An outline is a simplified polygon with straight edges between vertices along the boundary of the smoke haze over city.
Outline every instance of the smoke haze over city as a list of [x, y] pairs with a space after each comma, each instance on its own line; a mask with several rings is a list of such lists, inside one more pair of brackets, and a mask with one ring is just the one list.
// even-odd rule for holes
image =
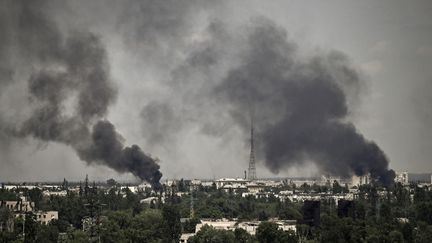
[[158, 187], [159, 178], [188, 178], [241, 177], [248, 166], [250, 123], [254, 120], [257, 169], [258, 177], [334, 175], [345, 177], [368, 174], [387, 185], [394, 177], [393, 170], [429, 171], [432, 147], [431, 132], [432, 33], [424, 30], [432, 28], [431, 3], [419, 0], [409, 4], [402, 1], [331, 1], [327, 3], [296, 1], [275, 1], [267, 4], [262, 1], [128, 0], [124, 1], [15, 1], [1, 0], [0, 5], [0, 166], [0, 181], [79, 179], [86, 174], [101, 180], [111, 177], [127, 180], [143, 179]]

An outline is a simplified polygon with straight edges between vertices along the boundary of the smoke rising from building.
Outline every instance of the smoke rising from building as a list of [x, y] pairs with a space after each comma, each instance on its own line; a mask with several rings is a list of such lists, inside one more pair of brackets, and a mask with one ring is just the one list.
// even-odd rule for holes
[[[371, 173], [372, 177], [387, 185], [392, 183], [393, 173], [388, 167], [388, 159], [379, 146], [364, 137], [349, 120], [352, 107], [358, 97], [363, 81], [360, 75], [344, 54], [336, 51], [321, 51], [306, 53], [292, 40], [287, 37], [286, 30], [265, 18], [257, 18], [233, 24], [219, 15], [226, 12], [224, 1], [134, 1], [130, 0], [107, 7], [104, 1], [94, 3], [103, 14], [93, 13], [96, 17], [83, 16], [102, 29], [101, 33], [80, 28], [69, 32], [59, 28], [47, 13], [53, 5], [45, 1], [28, 3], [7, 1], [3, 3], [0, 25], [3, 32], [0, 39], [0, 86], [5, 87], [11, 85], [11, 80], [25, 79], [31, 106], [26, 110], [24, 118], [14, 119], [0, 116], [0, 139], [3, 134], [13, 134], [18, 137], [32, 136], [41, 140], [59, 142], [73, 147], [81, 159], [90, 163], [105, 164], [119, 172], [129, 172], [150, 182], [160, 179], [159, 165], [136, 146], [126, 147], [113, 125], [106, 118], [109, 109], [119, 93], [109, 76], [110, 58], [103, 42], [112, 37], [121, 39], [130, 58], [138, 59], [138, 74], [152, 73], [151, 78], [157, 80], [157, 88], [164, 91], [151, 96], [142, 95], [131, 108], [142, 118], [143, 137], [150, 146], [163, 146], [174, 152], [184, 131], [195, 130], [202, 134], [226, 141], [234, 139], [231, 133], [233, 127], [241, 129], [246, 142], [249, 136], [250, 113], [254, 113], [257, 163], [263, 162], [274, 173], [304, 165], [306, 161], [313, 161], [322, 172], [346, 177]], [[77, 12], [84, 13], [88, 3], [79, 0]], [[121, 85], [130, 85], [127, 79]], [[109, 33], [102, 34], [105, 26]]]
[[[224, 129], [218, 122], [223, 118], [241, 127], [246, 138], [248, 137], [251, 112], [256, 123], [257, 149], [258, 156], [272, 172], [277, 173], [283, 170], [303, 165], [307, 161], [313, 161], [322, 172], [345, 177], [368, 174], [384, 185], [392, 185], [394, 176], [394, 172], [388, 168], [389, 162], [383, 151], [373, 142], [364, 137], [349, 120], [350, 107], [357, 99], [363, 86], [361, 76], [355, 68], [351, 66], [348, 57], [339, 51], [319, 52], [309, 56], [301, 53], [296, 43], [289, 41], [285, 30], [266, 18], [255, 18], [240, 31], [230, 31], [227, 26], [220, 22], [211, 22], [206, 30], [206, 36], [211, 36], [191, 52], [185, 61], [172, 71], [172, 79], [167, 85], [173, 87], [173, 92], [177, 95], [145, 107], [143, 113], [148, 113], [155, 110], [165, 110], [163, 114], [153, 112], [152, 120], [146, 120], [146, 131], [156, 131], [159, 138], [164, 137], [163, 130], [157, 129], [153, 120], [163, 120], [164, 127], [177, 129], [187, 123], [198, 123], [204, 133], [214, 136], [226, 136], [219, 131]], [[188, 122], [178, 119], [168, 120], [163, 117], [189, 117]], [[178, 114], [178, 107], [188, 107]], [[171, 130], [165, 136], [171, 136], [176, 132]], [[224, 112], [230, 115], [225, 118]]]
[[334, 52], [321, 56], [306, 58], [301, 58], [296, 50], [296, 45], [288, 42], [285, 31], [268, 21], [260, 19], [250, 35], [247, 44], [248, 48], [240, 65], [230, 70], [227, 76], [216, 89], [229, 101], [231, 112], [241, 117], [252, 106], [256, 117], [258, 138], [260, 136], [266, 166], [275, 173], [282, 169], [310, 160], [314, 161], [322, 171], [333, 174], [348, 177], [353, 174], [362, 175], [369, 173], [376, 179], [385, 185], [392, 184], [394, 177], [394, 172], [388, 169], [388, 161], [385, 154], [375, 143], [364, 138], [353, 125], [345, 120], [349, 114], [344, 86], [358, 85], [361, 81], [358, 74], [349, 64], [346, 57], [340, 53]]
[[[11, 32], [2, 34], [2, 38], [11, 38], [1, 42], [7, 44], [1, 49], [16, 48], [16, 52], [10, 55], [2, 57], [1, 64], [5, 63], [9, 59], [17, 59], [31, 66], [28, 76], [27, 87], [30, 110], [23, 121], [17, 125], [7, 124], [2, 124], [1, 128], [10, 135], [18, 137], [32, 136], [45, 142], [59, 142], [70, 146], [75, 149], [81, 159], [90, 164], [95, 163], [102, 164], [122, 173], [129, 172], [143, 180], [151, 182], [154, 188], [159, 189], [159, 180], [161, 176], [159, 165], [136, 145], [129, 147], [124, 147], [121, 137], [115, 130], [114, 125], [104, 119], [108, 111], [109, 105], [115, 101], [117, 91], [109, 76], [109, 68], [106, 51], [99, 37], [91, 32], [73, 31], [65, 35], [60, 32], [44, 11], [44, 2], [8, 1], [2, 3], [2, 10], [11, 10], [0, 22], [10, 24], [9, 28], [2, 29]], [[11, 67], [3, 66], [1, 70], [15, 70]]]

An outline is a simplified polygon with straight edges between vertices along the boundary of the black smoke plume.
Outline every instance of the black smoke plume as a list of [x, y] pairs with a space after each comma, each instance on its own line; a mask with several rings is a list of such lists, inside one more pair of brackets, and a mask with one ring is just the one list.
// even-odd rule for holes
[[159, 170], [159, 165], [155, 163], [154, 159], [144, 153], [139, 146], [133, 145], [130, 147], [124, 147], [120, 135], [115, 130], [115, 126], [108, 121], [98, 121], [93, 128], [91, 146], [80, 149], [78, 151], [80, 158], [86, 161], [100, 161], [107, 164], [112, 168], [120, 172], [129, 172], [138, 177], [151, 183], [154, 189], [159, 190], [162, 188], [159, 182], [162, 175]]
[[[346, 56], [338, 52], [307, 54], [287, 39], [285, 31], [268, 20], [254, 20], [246, 26], [224, 21], [224, 14], [229, 15], [227, 9], [216, 10], [226, 1], [205, 1], [187, 0], [181, 1], [129, 0], [113, 7], [102, 1], [94, 8], [107, 11], [92, 16], [91, 21], [101, 21], [96, 26], [106, 27], [106, 20], [116, 19], [118, 23], [108, 37], [120, 35], [132, 56], [142, 60], [143, 73], [154, 73], [159, 85], [165, 85], [167, 92], [137, 101], [145, 106], [141, 113], [146, 137], [165, 145], [175, 139], [174, 134], [198, 127], [207, 135], [233, 139], [229, 135], [233, 122], [243, 128], [245, 136], [249, 136], [250, 113], [254, 116], [258, 156], [271, 171], [275, 172], [313, 161], [323, 172], [343, 176], [371, 174], [373, 178], [387, 185], [391, 184], [395, 173], [388, 169], [388, 161], [382, 150], [373, 142], [365, 138], [349, 121], [350, 109], [358, 87], [362, 85], [361, 77], [350, 64]], [[76, 150], [80, 158], [90, 163], [105, 164], [120, 172], [128, 171], [145, 180], [156, 181], [160, 178], [159, 165], [136, 146], [126, 147], [114, 127], [106, 118], [109, 106], [115, 101], [116, 90], [110, 80], [107, 55], [100, 37], [91, 32], [81, 31], [70, 32], [60, 31], [48, 14], [52, 6], [41, 0], [25, 1], [0, 1], [0, 95], [15, 81], [26, 79], [29, 93], [30, 114], [24, 122], [6, 123], [7, 117], [0, 113], [0, 139], [12, 133], [17, 136], [32, 136], [41, 140], [67, 144]], [[88, 7], [83, 0], [82, 9]], [[206, 24], [203, 15], [209, 18]]]
[[249, 126], [248, 117], [251, 111], [257, 124], [256, 128], [261, 151], [263, 151], [265, 164], [272, 171], [276, 173], [281, 169], [288, 168], [306, 161], [314, 161], [323, 172], [346, 177], [353, 175], [364, 175], [370, 173], [371, 177], [387, 186], [392, 184], [395, 175], [393, 171], [388, 169], [388, 159], [381, 149], [373, 142], [366, 139], [356, 129], [354, 125], [346, 121], [349, 114], [346, 88], [354, 85], [358, 85], [361, 81], [356, 71], [350, 67], [346, 57], [342, 54], [337, 52], [306, 58], [299, 55], [296, 45], [288, 42], [285, 31], [266, 20], [257, 20], [247, 40], [247, 51], [243, 56], [241, 64], [229, 71], [227, 76], [216, 89], [217, 93], [228, 100], [233, 117], [248, 131]]
[[[185, 60], [178, 67], [173, 69], [167, 86], [172, 89], [172, 95], [165, 99], [149, 103], [143, 108], [145, 131], [151, 133], [162, 141], [164, 137], [172, 138], [173, 134], [186, 127], [185, 123], [189, 122], [201, 127], [203, 132], [209, 135], [223, 137], [222, 131], [227, 130], [226, 123], [233, 121], [243, 129], [245, 136], [249, 135], [251, 113], [256, 124], [257, 148], [258, 156], [272, 172], [277, 173], [281, 170], [303, 165], [307, 161], [313, 161], [322, 172], [343, 177], [369, 175], [384, 185], [392, 185], [394, 176], [394, 172], [388, 168], [389, 163], [385, 154], [374, 142], [367, 139], [349, 122], [350, 106], [357, 101], [363, 82], [358, 72], [353, 68], [345, 55], [336, 51], [307, 54], [301, 52], [296, 44], [288, 41], [286, 32], [269, 20], [262, 18], [255, 18], [247, 25], [235, 30], [230, 29], [221, 21], [211, 21], [204, 35], [209, 39], [196, 45]], [[229, 110], [230, 117], [225, 116], [224, 111]]]
[[2, 29], [3, 33], [0, 43], [0, 50], [11, 49], [17, 51], [9, 56], [2, 53], [0, 63], [0, 69], [3, 81], [5, 74], [15, 73], [12, 65], [6, 66], [7, 58], [14, 57], [29, 65], [27, 85], [31, 110], [26, 120], [13, 128], [8, 127], [9, 134], [22, 137], [30, 136], [48, 142], [57, 142], [69, 145], [74, 148], [81, 159], [89, 163], [98, 163], [109, 167], [119, 172], [129, 172], [143, 180], [150, 182], [154, 189], [160, 189], [159, 179], [162, 175], [159, 170], [159, 166], [154, 159], [147, 155], [136, 145], [129, 147], [124, 146], [121, 137], [115, 130], [114, 125], [104, 119], [110, 106], [115, 100], [117, 92], [109, 77], [109, 68], [106, 51], [99, 37], [91, 32], [79, 31], [73, 31], [68, 35], [62, 34], [46, 12], [46, 1], [2, 1], [1, 9], [3, 14], [1, 24], [7, 27]]

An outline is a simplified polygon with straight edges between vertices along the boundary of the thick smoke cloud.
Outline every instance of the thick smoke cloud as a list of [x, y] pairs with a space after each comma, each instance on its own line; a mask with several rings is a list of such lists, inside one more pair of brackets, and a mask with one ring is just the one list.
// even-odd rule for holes
[[385, 185], [390, 185], [394, 178], [394, 172], [388, 169], [388, 161], [385, 154], [375, 143], [364, 138], [351, 123], [345, 121], [349, 113], [346, 95], [343, 90], [344, 85], [356, 85], [360, 80], [355, 70], [351, 67], [342, 54], [333, 52], [325, 55], [308, 58], [302, 58], [297, 51], [296, 45], [288, 42], [285, 31], [266, 20], [258, 20], [247, 40], [248, 49], [244, 55], [242, 63], [237, 67], [229, 71], [227, 76], [216, 89], [229, 101], [231, 111], [237, 117], [244, 118], [238, 121], [247, 131], [248, 110], [252, 112], [257, 125], [256, 129], [260, 140], [266, 166], [274, 172], [300, 164], [308, 160], [313, 160], [323, 172], [348, 177], [353, 174], [362, 175], [370, 173], [372, 177]]
[[147, 103], [143, 108], [141, 115], [143, 121], [143, 130], [147, 137], [152, 137], [164, 144], [169, 143], [176, 139], [177, 132], [178, 133], [191, 128], [197, 126], [202, 134], [220, 137], [224, 137], [227, 130], [233, 125], [229, 114], [225, 114], [225, 107], [215, 95], [215, 89], [225, 75], [227, 68], [230, 64], [229, 58], [237, 59], [233, 53], [237, 53], [235, 36], [231, 36], [231, 34], [223, 22], [215, 20], [211, 20], [205, 28], [196, 37], [198, 40], [191, 43], [194, 47], [185, 51], [185, 57], [169, 71], [170, 77], [163, 83], [169, 91], [169, 97], [163, 96], [157, 100]]
[[115, 130], [115, 128], [109, 121], [100, 121], [93, 127], [92, 140], [92, 145], [78, 150], [79, 156], [86, 161], [99, 161], [103, 163], [107, 163], [110, 167], [120, 172], [129, 172], [142, 179], [149, 181], [156, 189], [160, 189], [159, 181], [162, 175], [159, 170], [159, 165], [155, 163], [154, 159], [147, 155], [136, 145], [129, 147], [124, 147], [119, 136]]
[[181, 44], [188, 35], [194, 32], [193, 26], [198, 20], [206, 20], [198, 15], [206, 16], [211, 12], [216, 10], [222, 5], [222, 1], [218, 0], [169, 0], [165, 1], [151, 0], [138, 1], [136, 0], [126, 0], [121, 5], [122, 10], [118, 19], [118, 25], [121, 31], [128, 34], [124, 36], [126, 43], [136, 48], [141, 48], [147, 51], [153, 51], [159, 54], [171, 54], [176, 51], [171, 45], [181, 46]]
[[[351, 106], [355, 105], [363, 85], [360, 74], [353, 68], [345, 55], [337, 51], [323, 52], [307, 56], [300, 52], [296, 44], [288, 41], [286, 31], [266, 19], [258, 17], [240, 31], [229, 31], [222, 22], [211, 22], [203, 35], [208, 37], [197, 46], [179, 66], [171, 71], [171, 80], [166, 84], [173, 89], [171, 98], [147, 104], [142, 112], [146, 131], [158, 131], [153, 135], [164, 142], [163, 137], [170, 137], [192, 122], [202, 127], [202, 132], [212, 136], [225, 136], [222, 131], [227, 130], [220, 124], [223, 119], [225, 124], [233, 122], [241, 127], [246, 138], [249, 134], [250, 124], [250, 115], [254, 116], [256, 125], [258, 145], [257, 150], [258, 156], [272, 172], [277, 173], [281, 170], [301, 166], [307, 161], [313, 161], [322, 172], [345, 177], [369, 174], [384, 185], [392, 185], [395, 173], [388, 169], [389, 162], [383, 151], [373, 142], [368, 140], [358, 132], [354, 125], [348, 121]], [[223, 111], [229, 111], [230, 118], [223, 115]]]
[[[159, 189], [159, 180], [161, 176], [159, 165], [136, 145], [125, 148], [113, 125], [104, 119], [108, 111], [109, 105], [115, 101], [117, 91], [109, 77], [109, 68], [106, 51], [99, 37], [91, 32], [73, 31], [66, 35], [60, 32], [44, 10], [44, 2], [4, 1], [2, 8], [2, 12], [6, 10], [12, 11], [3, 23], [10, 23], [15, 37], [8, 45], [3, 44], [0, 49], [11, 48], [11, 43], [15, 43], [16, 52], [14, 57], [29, 63], [33, 67], [26, 70], [29, 74], [27, 84], [28, 96], [31, 108], [27, 118], [16, 126], [8, 124], [2, 126], [7, 133], [19, 137], [32, 136], [43, 141], [63, 143], [74, 148], [81, 159], [89, 163], [96, 163], [105, 165], [119, 172], [129, 172], [143, 180], [151, 182], [154, 187]], [[2, 65], [11, 56], [4, 55], [1, 60]], [[9, 66], [6, 73], [13, 73], [13, 67]]]
[[375, 143], [364, 138], [349, 121], [350, 110], [357, 100], [362, 80], [345, 55], [338, 52], [321, 52], [311, 55], [300, 50], [295, 43], [288, 41], [285, 31], [267, 19], [256, 19], [245, 24], [235, 23], [225, 16], [224, 1], [207, 1], [185, 0], [180, 1], [128, 0], [120, 4], [112, 1], [107, 9], [105, 0], [89, 4], [85, 0], [73, 5], [78, 14], [65, 21], [78, 17], [89, 5], [105, 14], [82, 17], [96, 23], [94, 29], [110, 32], [101, 38], [93, 32], [60, 30], [48, 14], [52, 6], [59, 8], [62, 4], [46, 5], [44, 1], [3, 1], [1, 6], [0, 25], [0, 95], [14, 82], [26, 79], [26, 90], [30, 101], [24, 118], [14, 119], [0, 115], [0, 136], [34, 137], [40, 140], [59, 142], [73, 147], [81, 159], [91, 163], [104, 164], [120, 172], [129, 172], [143, 179], [156, 183], [160, 177], [159, 166], [137, 146], [125, 147], [113, 124], [106, 120], [108, 109], [116, 99], [117, 91], [110, 79], [107, 53], [101, 41], [111, 37], [123, 39], [127, 59], [137, 59], [137, 74], [148, 74], [162, 92], [141, 98], [135, 102], [143, 107], [139, 113], [143, 121], [144, 137], [150, 145], [167, 147], [168, 153], [176, 149], [176, 135], [190, 132], [198, 127], [200, 133], [226, 140], [233, 139], [233, 127], [241, 127], [245, 142], [249, 136], [250, 116], [254, 117], [257, 136], [257, 156], [274, 173], [313, 161], [322, 172], [343, 176], [370, 174], [387, 186], [395, 175], [389, 170], [386, 156]]

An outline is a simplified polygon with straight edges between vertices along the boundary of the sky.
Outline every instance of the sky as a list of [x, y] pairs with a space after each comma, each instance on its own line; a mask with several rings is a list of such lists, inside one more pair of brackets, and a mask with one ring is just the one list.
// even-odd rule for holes
[[[34, 131], [22, 132], [23, 124], [39, 112], [38, 105], [45, 106], [45, 101], [35, 92], [29, 92], [34, 75], [41, 70], [73, 73], [74, 67], [68, 60], [71, 55], [66, 49], [84, 33], [90, 33], [90, 39], [84, 39], [87, 51], [101, 50], [100, 66], [106, 78], [104, 86], [114, 90], [101, 111], [84, 124], [90, 128], [99, 119], [109, 120], [121, 136], [121, 143], [127, 146], [138, 144], [147, 155], [156, 158], [164, 179], [242, 177], [248, 165], [249, 153], [248, 109], [241, 97], [243, 88], [249, 85], [240, 82], [240, 87], [226, 88], [230, 77], [236, 77], [232, 83], [244, 77], [250, 60], [260, 59], [261, 49], [274, 48], [292, 70], [314, 69], [309, 62], [315, 57], [323, 59], [320, 63], [333, 81], [342, 87], [345, 113], [335, 117], [353, 125], [366, 142], [373, 141], [387, 156], [390, 168], [396, 171], [432, 172], [432, 109], [432, 2], [425, 0], [305, 1], [301, 0], [279, 1], [226, 1], [170, 0], [122, 1], [100, 0], [91, 2], [78, 0], [61, 3], [54, 1], [0, 1], [0, 66], [0, 158], [0, 181], [82, 180], [86, 175], [95, 180], [116, 179], [134, 181], [136, 177], [117, 166], [83, 159], [79, 152], [82, 145], [59, 137], [53, 139], [40, 136]], [[287, 154], [272, 161], [268, 145], [268, 128], [284, 120], [284, 114], [269, 104], [289, 104], [285, 95], [274, 95], [279, 89], [265, 87], [257, 94], [275, 97], [275, 101], [266, 98], [253, 109], [257, 122], [257, 177], [309, 176], [335, 172], [334, 155], [316, 155], [316, 147], [301, 147], [307, 152], [313, 150], [311, 157]], [[77, 98], [66, 93], [62, 113], [75, 118], [73, 105]], [[355, 75], [353, 84], [348, 84], [336, 74], [337, 68], [345, 68]], [[82, 75], [71, 76], [81, 88]], [[43, 20], [38, 24], [30, 21], [32, 14]], [[68, 88], [66, 92], [86, 92], [80, 88]], [[95, 96], [105, 97], [106, 93], [94, 92]], [[287, 73], [281, 73], [282, 78], [291, 80]], [[55, 53], [56, 45], [62, 46], [59, 53]], [[333, 51], [341, 54], [334, 61]], [[285, 60], [284, 54], [296, 56]], [[267, 66], [267, 62], [261, 60], [260, 66]], [[268, 84], [273, 86], [281, 84], [275, 81]]]

